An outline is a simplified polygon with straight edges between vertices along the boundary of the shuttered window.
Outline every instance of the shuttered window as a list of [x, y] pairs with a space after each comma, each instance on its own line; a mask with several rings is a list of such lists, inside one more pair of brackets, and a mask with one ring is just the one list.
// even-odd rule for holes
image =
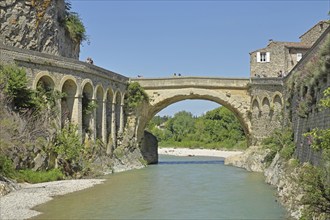
[[257, 62], [270, 62], [270, 52], [257, 52]]
[[302, 58], [302, 53], [298, 53], [296, 54], [297, 60], [298, 63]]

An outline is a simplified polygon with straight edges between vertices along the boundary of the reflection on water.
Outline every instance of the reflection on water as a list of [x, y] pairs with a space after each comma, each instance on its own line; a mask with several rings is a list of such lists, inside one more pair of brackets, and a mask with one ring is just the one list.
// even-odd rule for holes
[[160, 156], [160, 163], [143, 169], [125, 172], [106, 176], [107, 180], [104, 184], [98, 185], [92, 188], [55, 199], [37, 208], [46, 214], [41, 215], [36, 219], [99, 219], [284, 219], [284, 210], [279, 204], [275, 202], [274, 191], [270, 186], [264, 183], [262, 174], [253, 173], [234, 167], [225, 166], [222, 159], [209, 157], [186, 157]]

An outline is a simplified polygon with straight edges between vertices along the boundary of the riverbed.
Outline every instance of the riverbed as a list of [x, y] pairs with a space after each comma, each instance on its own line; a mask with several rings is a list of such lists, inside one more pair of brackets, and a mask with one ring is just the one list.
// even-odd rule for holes
[[248, 172], [240, 168], [225, 166], [221, 157], [181, 157], [160, 155], [160, 164], [149, 166], [144, 169], [136, 170], [105, 176], [106, 180], [103, 184], [81, 191], [58, 197], [51, 201], [35, 208], [36, 210], [44, 213], [34, 219], [213, 219], [285, 219], [285, 211], [276, 201], [274, 189], [265, 183], [262, 174]]

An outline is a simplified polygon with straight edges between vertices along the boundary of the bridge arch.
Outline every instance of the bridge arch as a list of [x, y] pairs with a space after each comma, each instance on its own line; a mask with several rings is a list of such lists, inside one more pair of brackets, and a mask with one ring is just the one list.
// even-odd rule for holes
[[50, 75], [48, 71], [40, 71], [36, 76], [33, 82], [32, 87], [33, 90], [37, 90], [38, 84], [39, 86], [41, 82], [42, 83], [44, 88], [48, 90], [54, 90], [55, 88], [55, 82], [54, 78]]
[[262, 99], [262, 103], [261, 107], [263, 114], [268, 113], [270, 110], [271, 105], [269, 100], [271, 99], [267, 96], [266, 96]]
[[95, 87], [95, 91], [94, 93], [96, 97], [95, 96], [96, 105], [97, 103], [96, 114], [96, 138], [103, 140], [103, 135], [102, 130], [104, 117], [103, 113], [104, 109], [103, 101], [104, 103], [104, 90], [102, 86], [103, 85], [98, 85]]
[[168, 106], [177, 102], [190, 99], [193, 100], [206, 100], [211, 101], [223, 106], [233, 112], [236, 116], [240, 122], [243, 129], [247, 137], [250, 133], [250, 121], [247, 116], [247, 107], [243, 108], [242, 103], [232, 99], [232, 96], [229, 96], [228, 93], [219, 92], [205, 89], [197, 88], [192, 89], [181, 89], [180, 92], [176, 92], [176, 94], [171, 94], [170, 92], [166, 94], [162, 94], [162, 99], [152, 105], [147, 117], [148, 117], [147, 121], [151, 120], [157, 113]]
[[75, 78], [71, 77], [67, 76], [69, 77], [63, 77], [63, 78], [60, 84], [59, 91], [60, 91], [65, 94], [61, 99], [61, 125], [62, 127], [66, 124], [66, 120], [67, 121], [78, 124], [79, 122], [78, 101], [76, 97], [78, 93], [78, 86], [75, 80]]
[[272, 108], [273, 108], [275, 112], [281, 112], [281, 110], [283, 106], [283, 97], [281, 93], [277, 92], [275, 92], [272, 98]]
[[114, 106], [113, 101], [114, 93], [113, 89], [110, 87], [108, 87], [105, 93], [106, 109], [106, 121], [107, 129], [106, 134], [107, 142], [111, 137], [111, 133], [113, 128], [112, 127], [113, 112]]
[[83, 136], [86, 140], [86, 138], [91, 138], [95, 139], [96, 135], [95, 121], [95, 117], [94, 100], [95, 95], [94, 92], [94, 87], [92, 82], [90, 79], [86, 79], [82, 82], [81, 87], [82, 107], [82, 128]]
[[122, 94], [120, 90], [116, 90], [114, 94], [113, 101], [114, 105], [115, 117], [115, 130], [118, 132], [122, 132], [123, 127], [122, 126], [121, 121], [123, 117], [122, 106], [121, 99], [122, 101]]

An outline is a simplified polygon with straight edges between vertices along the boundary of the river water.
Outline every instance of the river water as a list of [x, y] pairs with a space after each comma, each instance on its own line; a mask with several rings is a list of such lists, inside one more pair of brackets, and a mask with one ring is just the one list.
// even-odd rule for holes
[[285, 211], [276, 201], [274, 194], [275, 190], [264, 182], [262, 174], [249, 172], [239, 168], [225, 166], [221, 158], [203, 157], [186, 157], [160, 156], [160, 164], [152, 165], [144, 169], [130, 171], [106, 176], [107, 181], [103, 184], [81, 191], [60, 197], [38, 207], [37, 210], [44, 213], [35, 219], [156, 219], [263, 219], [285, 219]]

